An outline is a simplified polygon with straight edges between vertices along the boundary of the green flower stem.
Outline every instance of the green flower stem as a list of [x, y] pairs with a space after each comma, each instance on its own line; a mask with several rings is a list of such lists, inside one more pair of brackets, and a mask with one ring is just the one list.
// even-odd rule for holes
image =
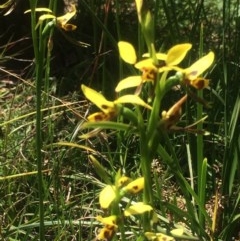
[[35, 9], [37, 5], [37, 0], [30, 0], [31, 16], [31, 30], [35, 57], [36, 71], [36, 148], [37, 170], [38, 185], [39, 193], [39, 237], [40, 241], [45, 241], [44, 220], [44, 190], [42, 170], [42, 152], [41, 154], [42, 146], [42, 126], [41, 103], [41, 89], [43, 73], [43, 45], [41, 37], [38, 43], [37, 33], [35, 29], [36, 25], [36, 14]]
[[125, 237], [125, 231], [123, 219], [122, 215], [123, 216], [122, 212], [120, 208], [120, 202], [122, 198], [121, 193], [120, 195], [120, 190], [118, 190], [120, 189], [116, 190], [116, 197], [112, 204], [111, 211], [111, 215], [116, 215], [118, 220], [117, 222], [119, 231], [120, 231], [121, 235], [121, 240], [126, 240]]
[[[142, 172], [144, 179], [143, 201], [145, 204], [149, 204], [152, 205], [153, 203], [152, 183], [151, 174], [151, 165], [152, 161], [149, 155], [150, 154], [148, 149], [147, 147], [146, 136], [144, 132], [142, 130], [140, 140], [140, 148], [141, 162], [141, 166]], [[143, 225], [144, 231], [148, 231], [151, 230], [150, 219], [149, 213], [147, 213], [143, 215]]]
[[153, 133], [154, 133], [157, 127], [160, 117], [160, 112], [161, 102], [163, 97], [165, 93], [165, 85], [167, 74], [167, 72], [164, 72], [162, 75], [160, 80], [158, 81], [157, 81], [155, 89], [155, 96], [153, 104], [152, 111], [150, 115], [149, 120], [147, 127], [147, 136], [148, 142], [152, 142], [151, 138], [152, 139], [154, 135]]
[[[205, 205], [205, 194], [206, 174], [204, 170], [204, 164], [203, 147], [203, 135], [197, 135], [197, 161], [198, 167], [197, 165], [198, 179], [198, 194], [200, 201], [201, 205]], [[203, 53], [203, 25], [201, 25], [200, 35], [200, 39], [199, 56], [201, 57]], [[197, 120], [201, 120], [203, 113], [203, 105], [199, 103], [197, 103]], [[203, 214], [199, 211], [199, 222], [202, 227], [204, 226], [205, 219]], [[198, 99], [203, 99], [203, 90], [199, 90], [197, 94]], [[199, 122], [197, 125], [197, 130], [202, 130], [203, 128], [203, 122]]]
[[[157, 148], [159, 142], [158, 141], [159, 135], [157, 131], [157, 128], [159, 120], [159, 114], [161, 103], [162, 98], [163, 98], [165, 82], [167, 73], [163, 73], [160, 80], [156, 84], [155, 91], [155, 95], [153, 104], [153, 108], [151, 112], [149, 117], [149, 121], [146, 127], [142, 128], [140, 132], [140, 144], [141, 166], [143, 175], [145, 180], [144, 187], [143, 199], [144, 203], [152, 205], [153, 203], [152, 181], [151, 176], [151, 166], [152, 160], [156, 152]], [[150, 214], [143, 214], [143, 226], [145, 231], [149, 231], [151, 227], [150, 222]]]

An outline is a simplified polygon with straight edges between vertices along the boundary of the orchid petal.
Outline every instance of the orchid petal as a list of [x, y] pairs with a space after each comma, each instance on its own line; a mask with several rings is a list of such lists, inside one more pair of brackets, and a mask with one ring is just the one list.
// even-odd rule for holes
[[40, 24], [42, 24], [43, 21], [49, 19], [55, 19], [56, 17], [54, 15], [50, 14], [44, 14], [40, 16], [38, 22], [35, 27], [36, 30]]
[[197, 78], [199, 76], [207, 69], [210, 67], [214, 60], [214, 54], [213, 52], [209, 52], [208, 54], [201, 58], [188, 68], [185, 70], [185, 74], [186, 74], [188, 80], [193, 80]]
[[131, 180], [132, 179], [126, 176], [121, 176], [117, 181], [116, 186], [118, 187], [122, 187], [129, 183]]
[[118, 47], [121, 58], [126, 62], [130, 64], [132, 64], [136, 63], [137, 58], [135, 50], [133, 46], [129, 43], [124, 41], [120, 41], [119, 43], [118, 41]]
[[115, 188], [115, 186], [107, 185], [107, 186], [103, 188], [103, 189], [100, 193], [99, 197], [99, 201], [101, 208], [106, 209], [109, 207], [112, 202], [116, 197]]
[[166, 61], [167, 59], [167, 54], [160, 53], [156, 53], [156, 56], [158, 60]]
[[112, 227], [117, 227], [116, 223], [117, 221], [117, 216], [115, 215], [111, 215], [113, 216], [104, 217], [104, 218], [101, 216], [97, 216], [96, 219], [98, 221], [105, 225], [114, 226]]
[[[37, 8], [36, 7], [35, 12], [47, 12], [52, 13], [52, 10], [48, 8]], [[24, 14], [27, 13], [31, 12], [31, 9], [29, 9], [25, 11]]]
[[129, 77], [128, 77], [120, 81], [115, 89], [116, 92], [120, 92], [121, 90], [133, 87], [137, 87], [138, 86], [142, 83], [142, 79], [141, 76], [131, 76]]
[[108, 241], [112, 240], [113, 237], [115, 233], [115, 228], [113, 228], [110, 226], [111, 227], [106, 226], [102, 228], [99, 232], [97, 236], [96, 240], [104, 240]]
[[132, 205], [125, 210], [124, 213], [125, 216], [128, 216], [140, 214], [150, 211], [153, 209], [150, 205], [145, 204], [142, 202], [138, 202], [133, 205]]
[[106, 114], [110, 112], [109, 111], [115, 108], [115, 106], [114, 102], [109, 101], [100, 93], [84, 85], [81, 85], [82, 90], [87, 99], [89, 100], [93, 103]]
[[135, 68], [139, 69], [141, 70], [146, 68], [147, 69], [149, 68], [156, 69], [156, 67], [153, 63], [153, 60], [150, 58], [146, 59], [143, 59], [145, 60], [139, 61], [139, 62], [135, 64]]
[[144, 107], [150, 109], [152, 109], [152, 107], [150, 106], [142, 100], [139, 96], [135, 95], [125, 95], [118, 98], [118, 99], [113, 102], [116, 103], [121, 103], [119, 104], [129, 103], [143, 106]]
[[191, 49], [192, 45], [188, 43], [184, 44], [179, 44], [174, 46], [168, 51], [167, 55], [166, 64], [171, 66], [179, 64], [184, 58], [189, 50]]
[[59, 22], [61, 26], [64, 26], [72, 17], [76, 15], [76, 9], [75, 5], [71, 4], [72, 10], [72, 11], [66, 13], [65, 15], [58, 17], [57, 18], [58, 24]]
[[144, 179], [145, 178], [141, 177], [139, 178], [138, 178], [135, 180], [131, 182], [127, 185], [124, 188], [124, 190], [130, 193], [135, 194], [141, 191], [142, 189], [143, 191], [144, 185]]
[[41, 22], [47, 19], [52, 19], [56, 18], [54, 15], [50, 14], [44, 14], [39, 17], [39, 21]]

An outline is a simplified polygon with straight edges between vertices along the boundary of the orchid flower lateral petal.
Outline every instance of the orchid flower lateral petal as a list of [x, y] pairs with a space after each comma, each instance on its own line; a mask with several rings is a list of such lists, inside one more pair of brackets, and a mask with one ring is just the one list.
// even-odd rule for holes
[[112, 215], [112, 216], [105, 217], [99, 216], [96, 217], [96, 220], [102, 223], [102, 224], [112, 226], [117, 227], [116, 222], [117, 224], [117, 217], [116, 215]]
[[72, 17], [76, 15], [76, 9], [75, 5], [71, 4], [72, 9], [71, 11], [66, 13], [65, 15], [58, 17], [57, 18], [58, 23], [62, 26], [64, 26]]
[[125, 210], [124, 213], [125, 216], [137, 215], [138, 214], [143, 214], [143, 213], [151, 211], [153, 208], [149, 205], [145, 204], [142, 202], [138, 202], [133, 205], [132, 205]]
[[115, 89], [116, 92], [119, 92], [125, 89], [139, 86], [142, 82], [142, 80], [141, 76], [132, 76], [125, 78], [120, 81]]
[[201, 58], [193, 64], [188, 68], [185, 71], [186, 76], [188, 80], [193, 80], [197, 78], [199, 76], [206, 70], [211, 66], [214, 60], [214, 54], [213, 52], [209, 52], [209, 53]]
[[81, 85], [81, 88], [86, 98], [96, 105], [99, 109], [101, 109], [104, 113], [108, 113], [110, 111], [108, 110], [114, 109], [115, 105], [114, 102], [109, 101], [100, 93], [84, 85]]
[[118, 41], [118, 47], [121, 58], [127, 63], [131, 64], [135, 64], [137, 59], [136, 53], [134, 47], [129, 43], [124, 41], [120, 41], [119, 43]]
[[104, 187], [100, 193], [99, 197], [99, 201], [101, 208], [106, 209], [109, 207], [112, 202], [116, 197], [115, 188], [116, 190], [115, 186], [110, 185], [106, 185], [108, 186]]
[[191, 49], [192, 45], [188, 43], [184, 43], [186, 44], [179, 44], [174, 46], [168, 51], [166, 60], [166, 64], [170, 66], [173, 66], [179, 64], [184, 58], [189, 50]]
[[144, 186], [144, 179], [145, 178], [141, 177], [139, 178], [138, 178], [135, 180], [131, 182], [127, 185], [124, 188], [124, 190], [130, 193], [135, 194], [143, 190]]
[[152, 109], [152, 107], [143, 101], [139, 96], [135, 95], [125, 95], [118, 98], [118, 99], [113, 102], [116, 103], [122, 104], [126, 103], [129, 103], [143, 106], [144, 107], [150, 109]]

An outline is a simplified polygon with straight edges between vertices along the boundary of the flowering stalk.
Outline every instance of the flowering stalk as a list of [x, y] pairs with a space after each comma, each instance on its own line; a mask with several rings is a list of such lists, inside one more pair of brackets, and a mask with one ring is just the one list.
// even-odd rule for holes
[[[119, 52], [121, 57], [126, 63], [134, 65], [141, 73], [141, 75], [130, 76], [120, 81], [114, 90], [121, 96], [112, 101], [107, 100], [102, 94], [84, 85], [81, 86], [83, 92], [87, 99], [94, 103], [101, 111], [92, 114], [87, 118], [89, 122], [84, 125], [85, 128], [91, 127], [109, 128], [127, 131], [132, 130], [139, 136], [140, 156], [140, 163], [143, 179], [144, 177], [143, 190], [143, 203], [137, 205], [143, 209], [143, 228], [150, 238], [155, 235], [149, 233], [152, 229], [153, 213], [149, 212], [153, 204], [153, 188], [151, 174], [151, 164], [157, 153], [164, 158], [168, 159], [169, 165], [172, 169], [177, 168], [177, 170], [173, 170], [182, 186], [186, 187], [187, 183], [181, 173], [181, 169], [172, 145], [168, 137], [167, 132], [177, 130], [187, 130], [187, 128], [176, 126], [182, 115], [182, 108], [188, 97], [193, 97], [200, 103], [206, 104], [206, 101], [199, 97], [195, 98], [191, 91], [187, 91], [180, 99], [167, 110], [161, 111], [161, 104], [163, 99], [174, 86], [180, 85], [185, 90], [192, 88], [200, 90], [208, 86], [210, 81], [199, 76], [212, 64], [214, 57], [214, 53], [210, 52], [185, 69], [178, 66], [185, 57], [192, 46], [190, 43], [177, 44], [168, 50], [167, 53], [156, 53], [153, 43], [153, 36], [150, 30], [153, 26], [150, 12], [142, 5], [143, 1], [136, 0], [139, 22], [142, 28], [146, 43], [149, 52], [143, 55], [144, 59], [137, 62], [137, 55], [134, 48], [130, 43], [122, 41], [118, 43]], [[111, 215], [121, 216], [122, 212], [119, 208], [120, 201], [125, 194], [128, 185], [124, 184], [119, 186], [115, 180], [115, 185], [109, 185], [100, 193], [100, 203], [103, 208], [111, 208]], [[132, 88], [134, 94], [121, 95], [121, 91]], [[124, 211], [124, 215], [132, 214], [137, 211], [132, 206], [130, 210]], [[164, 140], [170, 155], [160, 143], [160, 140]], [[186, 188], [184, 193], [187, 197], [189, 191], [194, 196], [194, 191]], [[125, 123], [114, 122], [118, 116]], [[113, 234], [112, 230], [117, 227], [111, 226], [107, 233]], [[101, 198], [105, 196], [110, 197], [106, 201]], [[125, 104], [135, 105], [133, 109]], [[192, 208], [188, 202], [189, 210]], [[170, 75], [173, 71], [176, 74]], [[196, 133], [200, 133], [198, 129]], [[121, 221], [119, 225], [121, 228]]]

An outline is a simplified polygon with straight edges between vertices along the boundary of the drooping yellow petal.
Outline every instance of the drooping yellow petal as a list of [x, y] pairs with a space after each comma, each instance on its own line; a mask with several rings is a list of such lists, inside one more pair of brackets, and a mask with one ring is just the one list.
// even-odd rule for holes
[[105, 225], [112, 226], [116, 227], [117, 229], [117, 223], [116, 225], [117, 221], [117, 216], [115, 215], [111, 215], [113, 216], [104, 217], [104, 218], [101, 216], [97, 216], [96, 219], [97, 220], [103, 224]]
[[150, 109], [152, 109], [152, 107], [143, 101], [139, 96], [135, 95], [125, 95], [118, 98], [118, 99], [113, 102], [116, 103], [122, 104], [126, 103], [129, 103], [143, 106], [144, 107]]
[[71, 8], [72, 8], [70, 12], [68, 12], [64, 15], [59, 17], [57, 17], [57, 22], [61, 25], [59, 26], [64, 26], [72, 17], [76, 15], [76, 9], [75, 5], [71, 4]]
[[9, 7], [7, 6], [11, 6], [13, 1], [11, 0], [7, 0], [9, 1], [4, 2], [6, 3], [0, 4], [0, 9], [4, 9]]
[[36, 25], [35, 29], [37, 29], [40, 24], [42, 24], [43, 21], [49, 19], [55, 19], [56, 17], [54, 15], [50, 14], [44, 14], [40, 16]]
[[208, 54], [201, 58], [192, 65], [189, 68], [185, 69], [186, 78], [189, 80], [193, 80], [197, 78], [199, 76], [206, 70], [211, 66], [214, 60], [214, 54], [213, 52], [209, 52]]
[[142, 214], [146, 212], [151, 211], [153, 208], [149, 205], [145, 204], [142, 202], [138, 202], [133, 205], [132, 205], [125, 210], [124, 213], [125, 216], [129, 216], [133, 215]]
[[142, 82], [142, 80], [141, 76], [132, 76], [128, 77], [120, 81], [115, 89], [116, 92], [119, 92], [124, 89], [135, 87], [139, 86]]
[[50, 14], [44, 14], [39, 17], [39, 21], [41, 22], [47, 19], [52, 19], [56, 18], [54, 15]]
[[191, 49], [192, 45], [188, 43], [184, 43], [186, 44], [179, 44], [174, 46], [168, 51], [166, 60], [166, 64], [172, 66], [179, 64], [184, 58], [189, 50]]
[[100, 193], [99, 197], [99, 201], [101, 208], [106, 209], [109, 207], [112, 202], [116, 197], [115, 188], [116, 190], [115, 186], [109, 185], [107, 185], [107, 186], [103, 188], [103, 189]]
[[115, 105], [114, 102], [109, 101], [100, 93], [84, 85], [81, 85], [81, 88], [84, 94], [88, 100], [89, 100], [93, 103], [106, 114], [107, 114], [112, 111], [111, 110], [115, 109]]
[[42, 24], [43, 21], [49, 19], [55, 19], [56, 17], [54, 15], [50, 14], [44, 14], [40, 16], [38, 22], [35, 27], [36, 30], [40, 24]]
[[144, 179], [145, 178], [142, 177], [138, 178], [135, 180], [131, 182], [127, 185], [124, 187], [124, 191], [126, 191], [130, 193], [135, 194], [141, 191], [142, 189], [143, 191], [144, 185]]
[[132, 64], [136, 63], [137, 58], [135, 50], [133, 46], [128, 42], [123, 41], [119, 41], [118, 43], [118, 47], [121, 58], [126, 62], [130, 64]]
[[[52, 13], [52, 10], [48, 8], [36, 8], [35, 11], [38, 12], [47, 12]], [[25, 11], [24, 14], [27, 13], [31, 12], [31, 9], [29, 9]]]

